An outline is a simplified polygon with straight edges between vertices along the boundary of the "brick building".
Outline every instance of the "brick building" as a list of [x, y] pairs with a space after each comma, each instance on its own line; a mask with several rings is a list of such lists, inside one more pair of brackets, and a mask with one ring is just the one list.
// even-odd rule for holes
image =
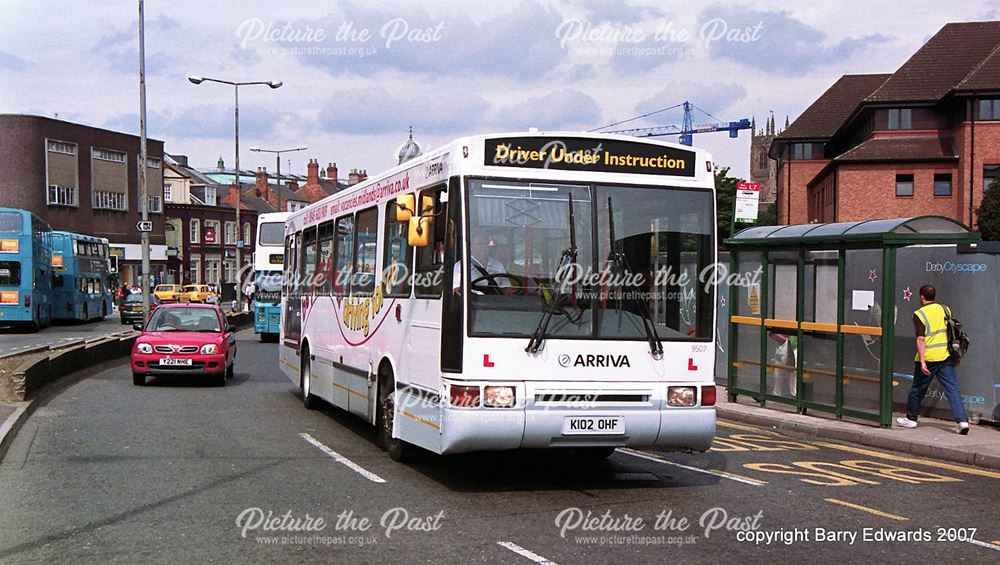
[[777, 203], [779, 223], [836, 222], [937, 213], [975, 226], [975, 211], [989, 182], [1000, 176], [1000, 21], [947, 24], [892, 74], [844, 75], [774, 139], [768, 155], [777, 161]]
[[[29, 210], [47, 221], [53, 229], [71, 231], [109, 239], [111, 253], [119, 257], [119, 277], [126, 282], [137, 282], [141, 268], [141, 235], [136, 229], [136, 222], [141, 219], [139, 176], [140, 137], [41, 116], [4, 114], [0, 118], [0, 205]], [[153, 231], [150, 235], [152, 274], [161, 276], [166, 266], [163, 203], [163, 141], [147, 139], [147, 182]]]

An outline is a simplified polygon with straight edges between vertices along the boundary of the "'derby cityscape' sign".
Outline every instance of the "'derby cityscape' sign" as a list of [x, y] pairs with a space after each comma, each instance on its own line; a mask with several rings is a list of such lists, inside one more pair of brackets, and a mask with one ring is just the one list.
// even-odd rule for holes
[[615, 140], [596, 140], [591, 138], [511, 137], [507, 138], [489, 138], [485, 140], [485, 154], [484, 165], [510, 167], [639, 174], [667, 175], [691, 177], [695, 175], [695, 151], [649, 144]]

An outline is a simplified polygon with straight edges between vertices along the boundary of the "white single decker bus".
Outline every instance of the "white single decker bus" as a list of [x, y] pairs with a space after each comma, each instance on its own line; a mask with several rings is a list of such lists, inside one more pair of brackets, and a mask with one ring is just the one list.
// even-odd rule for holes
[[440, 454], [522, 448], [567, 448], [588, 456], [606, 457], [619, 447], [651, 447], [682, 451], [707, 451], [715, 435], [715, 302], [711, 271], [716, 263], [714, 178], [711, 157], [705, 151], [681, 145], [605, 134], [536, 131], [463, 137], [291, 214], [285, 224], [285, 265], [280, 350], [281, 369], [299, 386], [307, 409], [322, 399], [375, 425], [379, 444], [399, 461], [415, 446]]
[[290, 214], [285, 212], [259, 214], [257, 224], [257, 240], [254, 248], [253, 265], [254, 299], [251, 310], [253, 314], [255, 331], [262, 341], [277, 341], [280, 333], [281, 294], [284, 257], [284, 223]]

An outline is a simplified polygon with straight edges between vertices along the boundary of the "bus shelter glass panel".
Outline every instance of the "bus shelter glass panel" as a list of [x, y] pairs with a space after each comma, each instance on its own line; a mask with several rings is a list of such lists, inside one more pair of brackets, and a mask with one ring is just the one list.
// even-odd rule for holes
[[803, 350], [803, 384], [800, 396], [802, 400], [833, 406], [836, 402], [838, 282], [838, 251], [806, 251], [804, 269]]
[[794, 399], [796, 395], [796, 370], [798, 359], [797, 301], [798, 267], [799, 252], [783, 251], [768, 253], [768, 317], [767, 327], [766, 358], [767, 368], [765, 377], [766, 393], [788, 399]]
[[[750, 318], [761, 320], [763, 300], [761, 275], [763, 254], [759, 252], [739, 252], [734, 272], [730, 274], [730, 279], [738, 284], [732, 284], [733, 305], [731, 310], [736, 317], [747, 322]], [[730, 329], [734, 334], [733, 366], [732, 370], [735, 377], [735, 387], [755, 391], [760, 391], [761, 326], [759, 322], [755, 323], [732, 323]]]
[[882, 344], [881, 328], [883, 299], [882, 295], [883, 269], [881, 249], [846, 250], [844, 324], [841, 330], [844, 334], [844, 409], [877, 414], [879, 409]]

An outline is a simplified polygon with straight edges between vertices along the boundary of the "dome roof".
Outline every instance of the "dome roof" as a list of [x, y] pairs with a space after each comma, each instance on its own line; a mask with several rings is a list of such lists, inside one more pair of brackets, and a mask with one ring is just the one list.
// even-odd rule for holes
[[400, 148], [398, 152], [398, 165], [419, 156], [422, 154], [422, 150], [418, 144], [413, 140], [412, 131], [412, 125], [409, 130], [409, 138]]

